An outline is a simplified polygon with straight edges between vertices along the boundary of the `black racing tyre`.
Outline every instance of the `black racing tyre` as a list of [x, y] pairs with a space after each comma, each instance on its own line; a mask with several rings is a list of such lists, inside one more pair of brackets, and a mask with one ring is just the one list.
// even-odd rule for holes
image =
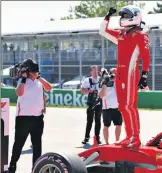
[[87, 171], [86, 167], [84, 163], [81, 159], [80, 157], [75, 154], [55, 153], [47, 153], [38, 158], [38, 159], [34, 165], [32, 173], [87, 173]]

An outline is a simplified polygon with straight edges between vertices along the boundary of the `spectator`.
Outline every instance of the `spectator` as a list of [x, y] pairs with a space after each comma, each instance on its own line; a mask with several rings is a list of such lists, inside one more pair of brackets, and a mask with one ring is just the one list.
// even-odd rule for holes
[[19, 160], [22, 149], [29, 134], [30, 134], [33, 147], [33, 159], [32, 161], [34, 166], [35, 161], [41, 156], [42, 148], [42, 137], [44, 126], [44, 120], [43, 122], [44, 114], [44, 103], [43, 90], [50, 91], [52, 88], [51, 84], [48, 82], [43, 78], [38, 75], [39, 69], [36, 69], [36, 64], [33, 60], [29, 59], [23, 62], [23, 66], [28, 68], [28, 72], [24, 71], [18, 81], [18, 84], [16, 89], [16, 93], [18, 97], [17, 104], [16, 120], [15, 125], [15, 139], [13, 147], [11, 161], [9, 167], [9, 173], [15, 173], [16, 169], [17, 161]]
[[6, 43], [3, 45], [3, 53], [5, 53], [6, 55], [8, 47]]
[[12, 44], [11, 43], [9, 47], [11, 52], [14, 50], [14, 45]]
[[89, 143], [90, 133], [92, 126], [94, 115], [95, 117], [95, 134], [98, 144], [101, 144], [100, 137], [101, 119], [101, 113], [102, 107], [100, 105], [94, 106], [95, 101], [96, 101], [99, 88], [99, 79], [98, 72], [99, 74], [98, 66], [92, 65], [90, 68], [91, 77], [86, 78], [83, 82], [81, 88], [81, 93], [84, 94], [88, 95], [88, 99], [87, 104], [88, 105], [87, 112], [87, 120], [85, 136], [84, 140], [81, 142], [84, 144], [86, 144], [88, 141]]
[[[111, 125], [112, 120], [114, 122], [112, 123], [116, 126], [115, 131], [115, 135], [116, 141], [118, 141], [120, 137], [121, 131], [122, 120], [122, 116], [118, 109], [118, 105], [116, 93], [115, 78], [116, 72], [116, 68], [111, 68], [113, 69], [110, 69], [111, 78], [110, 80], [112, 81], [107, 81], [103, 84], [101, 89], [99, 93], [100, 98], [102, 98], [103, 120], [104, 126], [103, 130], [103, 134], [104, 138], [106, 144], [109, 144], [109, 128]], [[104, 78], [103, 80], [105, 80]]]
[[74, 52], [75, 51], [75, 47], [74, 47], [73, 43], [70, 43], [68, 51], [70, 52]]

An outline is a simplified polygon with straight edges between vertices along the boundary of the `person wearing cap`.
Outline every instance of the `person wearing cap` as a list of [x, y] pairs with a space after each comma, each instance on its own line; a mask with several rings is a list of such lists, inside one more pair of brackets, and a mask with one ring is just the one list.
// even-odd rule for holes
[[31, 138], [31, 142], [33, 147], [33, 155], [32, 164], [33, 166], [37, 159], [41, 156], [42, 150], [42, 137], [44, 126], [44, 89], [45, 91], [49, 91], [52, 89], [52, 85], [47, 81], [39, 75], [39, 70], [38, 65], [35, 61], [31, 59], [28, 59], [23, 62], [20, 70], [21, 72], [21, 76], [18, 80], [16, 89], [16, 93], [18, 97], [17, 102], [16, 112], [15, 129], [15, 140], [13, 146], [11, 160], [9, 166], [8, 172], [11, 173], [15, 173], [17, 167], [17, 163], [20, 157], [22, 149], [29, 134], [30, 134]]

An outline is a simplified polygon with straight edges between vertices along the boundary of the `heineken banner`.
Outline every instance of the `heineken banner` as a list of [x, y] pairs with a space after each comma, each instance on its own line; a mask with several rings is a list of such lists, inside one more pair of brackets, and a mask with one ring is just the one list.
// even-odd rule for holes
[[45, 93], [46, 97], [46, 101], [47, 105], [58, 105], [75, 106], [86, 106], [87, 100], [87, 95], [82, 95], [80, 91], [76, 90], [54, 90], [51, 92]]
[[[87, 95], [85, 95], [81, 94], [80, 90], [72, 90], [54, 89], [50, 92], [45, 92], [47, 105], [54, 105], [76, 106], [80, 107], [81, 106], [86, 106], [87, 99]], [[150, 91], [148, 92], [139, 92], [138, 95], [138, 108], [152, 108], [161, 109], [162, 107], [162, 92], [160, 91], [156, 91], [152, 92]], [[16, 103], [17, 101], [17, 97], [14, 88], [10, 88], [6, 87], [7, 88], [1, 88], [1, 97], [5, 98], [9, 98], [11, 103]]]

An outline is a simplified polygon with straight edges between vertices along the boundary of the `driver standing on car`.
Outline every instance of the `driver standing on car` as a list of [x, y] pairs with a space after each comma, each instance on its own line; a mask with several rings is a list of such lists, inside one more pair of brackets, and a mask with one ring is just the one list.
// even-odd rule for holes
[[[125, 125], [126, 137], [121, 141], [114, 143], [117, 145], [130, 148], [134, 147], [138, 147], [141, 145], [140, 134], [140, 122], [139, 113], [137, 108], [138, 98], [138, 87], [145, 89], [147, 86], [147, 81], [150, 65], [150, 41], [148, 35], [142, 31], [141, 24], [143, 23], [142, 18], [141, 10], [137, 7], [133, 5], [129, 5], [121, 8], [119, 13], [120, 17], [119, 21], [120, 25], [123, 29], [118, 30], [110, 29], [109, 26], [111, 20], [111, 16], [116, 13], [116, 9], [113, 7], [110, 8], [109, 11], [102, 22], [100, 27], [99, 34], [110, 40], [116, 44], [118, 48], [118, 55], [116, 79], [116, 85], [117, 97], [119, 105], [119, 110], [122, 114], [123, 120]], [[142, 58], [142, 68], [139, 72], [139, 62]]]
[[99, 104], [95, 106], [94, 105], [94, 104], [96, 100], [98, 95], [99, 85], [99, 80], [100, 78], [98, 74], [99, 74], [99, 70], [98, 66], [94, 65], [90, 67], [90, 69], [91, 77], [87, 77], [83, 82], [81, 88], [81, 93], [85, 95], [88, 95], [87, 106], [88, 104], [87, 113], [87, 120], [85, 136], [84, 141], [83, 139], [82, 144], [87, 144], [85, 143], [89, 142], [91, 127], [92, 129], [93, 118], [95, 118], [95, 133], [96, 139], [98, 144], [101, 144], [100, 138], [101, 120], [101, 116], [102, 106], [103, 105]]

